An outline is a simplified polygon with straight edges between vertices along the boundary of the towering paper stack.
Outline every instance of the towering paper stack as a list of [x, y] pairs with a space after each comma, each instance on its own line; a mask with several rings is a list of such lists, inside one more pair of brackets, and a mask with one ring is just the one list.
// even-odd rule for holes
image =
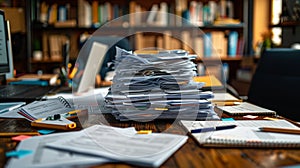
[[196, 75], [194, 63], [190, 60], [195, 57], [190, 55], [184, 50], [170, 50], [157, 52], [156, 54], [136, 54], [117, 48], [115, 67], [115, 74], [112, 85], [109, 92], [105, 98], [106, 100], [106, 106], [112, 109], [112, 114], [119, 120], [142, 120], [165, 119], [186, 119], [209, 120], [215, 120], [219, 118], [212, 108], [212, 104], [206, 99], [213, 98], [213, 93], [209, 91], [204, 92], [200, 91], [204, 84], [200, 82], [194, 82], [192, 78]]

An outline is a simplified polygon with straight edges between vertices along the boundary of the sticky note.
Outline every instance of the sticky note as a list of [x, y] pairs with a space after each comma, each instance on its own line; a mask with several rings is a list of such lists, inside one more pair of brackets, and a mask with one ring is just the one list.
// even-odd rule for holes
[[45, 135], [46, 134], [50, 134], [56, 131], [54, 130], [38, 130], [39, 133]]
[[141, 130], [136, 132], [138, 133], [136, 134], [151, 134], [152, 132], [152, 130]]
[[31, 138], [31, 136], [25, 135], [20, 135], [18, 136], [12, 137], [12, 140], [17, 141], [21, 141], [26, 139]]
[[11, 151], [6, 153], [6, 157], [16, 157], [20, 158], [32, 153], [34, 152], [30, 150], [17, 150], [15, 151]]
[[222, 118], [222, 121], [236, 121], [232, 118]]

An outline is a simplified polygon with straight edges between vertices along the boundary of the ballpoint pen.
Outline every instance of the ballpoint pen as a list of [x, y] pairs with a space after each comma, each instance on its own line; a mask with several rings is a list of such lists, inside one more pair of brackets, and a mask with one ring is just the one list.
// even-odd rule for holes
[[223, 126], [207, 127], [196, 129], [191, 130], [191, 133], [199, 133], [206, 132], [215, 131], [229, 129], [235, 128], [237, 125], [225, 125]]

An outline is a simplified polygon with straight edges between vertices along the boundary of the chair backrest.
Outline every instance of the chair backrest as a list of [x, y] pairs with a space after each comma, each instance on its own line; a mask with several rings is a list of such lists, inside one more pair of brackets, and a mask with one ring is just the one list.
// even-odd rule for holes
[[274, 49], [267, 50], [263, 52], [259, 61], [255, 72], [252, 79], [248, 94], [248, 101], [263, 107], [271, 109], [276, 111], [278, 115], [291, 119], [298, 121], [300, 121], [300, 50], [278, 48]]

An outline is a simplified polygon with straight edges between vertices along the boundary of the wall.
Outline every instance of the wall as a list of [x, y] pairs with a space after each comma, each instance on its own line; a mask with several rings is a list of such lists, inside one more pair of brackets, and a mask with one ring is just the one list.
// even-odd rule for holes
[[254, 0], [254, 8], [253, 15], [254, 13], [253, 20], [253, 44], [254, 50], [257, 43], [262, 41], [262, 37], [261, 35], [262, 33], [267, 31], [269, 26], [270, 18], [269, 20], [270, 6], [270, 0]]

